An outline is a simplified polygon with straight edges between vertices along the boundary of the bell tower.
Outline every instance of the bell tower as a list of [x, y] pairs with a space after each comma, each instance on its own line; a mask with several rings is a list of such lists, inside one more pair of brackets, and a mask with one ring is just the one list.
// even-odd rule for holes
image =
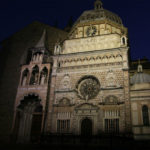
[[[24, 142], [29, 142], [35, 135], [37, 132], [39, 136], [44, 127], [44, 122], [45, 110], [47, 94], [49, 76], [50, 72], [50, 63], [48, 63], [44, 62], [44, 57], [46, 57], [47, 53], [48, 53], [46, 48], [45, 47], [45, 40], [46, 30], [44, 30], [39, 40], [36, 45], [32, 48], [31, 47], [32, 56], [29, 63], [26, 64], [21, 66], [21, 69], [20, 82], [18, 86], [18, 89], [15, 102], [15, 106], [14, 121], [13, 125], [12, 130], [16, 132], [18, 137], [17, 138], [17, 142], [26, 143]], [[35, 120], [37, 120], [38, 118], [39, 124], [39, 125], [37, 129], [36, 130], [36, 125]], [[22, 118], [20, 119], [19, 117], [21, 114]]]

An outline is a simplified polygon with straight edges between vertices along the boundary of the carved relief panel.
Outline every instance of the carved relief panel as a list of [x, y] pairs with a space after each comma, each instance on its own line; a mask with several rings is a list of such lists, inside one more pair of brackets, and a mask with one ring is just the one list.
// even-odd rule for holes
[[107, 73], [105, 80], [106, 80], [106, 85], [104, 86], [109, 87], [120, 87], [120, 86], [117, 80], [116, 75], [115, 75], [113, 70], [110, 69]]
[[65, 74], [60, 83], [60, 85], [59, 89], [66, 90], [67, 89], [71, 89], [70, 77], [67, 73], [66, 76]]
[[63, 107], [69, 106], [71, 104], [69, 99], [64, 97], [65, 98], [60, 99], [58, 103], [58, 106]]

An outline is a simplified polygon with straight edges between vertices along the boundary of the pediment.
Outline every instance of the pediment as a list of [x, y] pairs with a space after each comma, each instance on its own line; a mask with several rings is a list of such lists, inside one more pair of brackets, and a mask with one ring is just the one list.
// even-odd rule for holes
[[70, 106], [70, 100], [67, 98], [62, 98], [59, 102], [58, 106], [61, 107]]

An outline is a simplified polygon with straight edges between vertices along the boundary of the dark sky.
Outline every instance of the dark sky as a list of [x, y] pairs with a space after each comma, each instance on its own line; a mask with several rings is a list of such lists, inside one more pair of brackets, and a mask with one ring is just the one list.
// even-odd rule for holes
[[[63, 28], [66, 24], [71, 15], [75, 21], [81, 14], [85, 10], [93, 9], [93, 4], [95, 0], [0, 0], [0, 42], [26, 26], [27, 25], [36, 20], [50, 25], [54, 25], [55, 21], [57, 20], [60, 28]], [[141, 58], [146, 57], [150, 59], [150, 50], [149, 46], [150, 42], [150, 0], [102, 0], [104, 8], [116, 13], [122, 18], [124, 25], [128, 28], [129, 32], [129, 38], [131, 50], [131, 54], [132, 58], [137, 59]]]

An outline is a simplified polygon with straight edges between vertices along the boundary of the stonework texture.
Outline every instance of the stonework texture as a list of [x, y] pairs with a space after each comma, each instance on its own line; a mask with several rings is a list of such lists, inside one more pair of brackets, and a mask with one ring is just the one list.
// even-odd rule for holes
[[[144, 74], [141, 66], [141, 72], [134, 69], [130, 70], [134, 64], [131, 65], [129, 59], [129, 49], [127, 28], [122, 23], [121, 19], [116, 15], [102, 8], [102, 3], [98, 0], [94, 10], [84, 12], [75, 23], [69, 34], [61, 30], [36, 22], [35, 22], [15, 35], [7, 41], [3, 41], [3, 49], [6, 50], [3, 56], [8, 52], [7, 58], [3, 65], [3, 73], [0, 81], [1, 107], [0, 111], [1, 113], [2, 131], [0, 135], [8, 140], [10, 133], [15, 140], [19, 143], [25, 143], [33, 140], [41, 134], [64, 134], [87, 135], [116, 134], [114, 135], [126, 134], [127, 136], [132, 134], [135, 139], [150, 139], [150, 129], [149, 125], [150, 121], [150, 83], [145, 83], [141, 82], [137, 84], [131, 84], [130, 80], [137, 74], [140, 78], [146, 76], [147, 82], [150, 76]], [[28, 54], [31, 54], [28, 61], [27, 63]], [[20, 42], [20, 36], [24, 38]], [[29, 36], [31, 39], [27, 40]]]

